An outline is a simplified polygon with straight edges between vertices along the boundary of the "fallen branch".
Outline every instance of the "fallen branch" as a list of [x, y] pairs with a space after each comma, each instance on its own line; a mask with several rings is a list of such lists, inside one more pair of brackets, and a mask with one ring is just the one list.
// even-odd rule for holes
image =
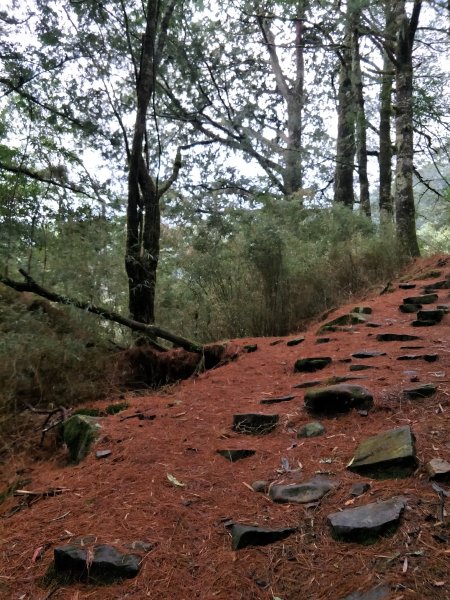
[[52, 292], [42, 287], [36, 282], [31, 277], [25, 270], [21, 269], [19, 271], [25, 279], [25, 282], [18, 282], [5, 277], [0, 276], [0, 282], [20, 292], [29, 292], [34, 293], [52, 302], [60, 303], [66, 305], [74, 306], [80, 309], [97, 315], [105, 319], [125, 326], [135, 331], [139, 331], [151, 336], [155, 336], [168, 341], [188, 351], [203, 354], [204, 350], [203, 346], [168, 331], [155, 325], [146, 324], [124, 317], [119, 314], [98, 306]]

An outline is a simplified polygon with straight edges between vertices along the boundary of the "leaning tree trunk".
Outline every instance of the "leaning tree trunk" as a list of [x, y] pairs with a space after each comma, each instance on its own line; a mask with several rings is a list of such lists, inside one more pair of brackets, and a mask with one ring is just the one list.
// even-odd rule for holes
[[399, 28], [397, 40], [396, 61], [396, 134], [397, 157], [395, 183], [395, 203], [397, 235], [406, 253], [412, 256], [420, 256], [416, 233], [414, 193], [413, 195], [413, 157], [414, 153], [413, 132], [413, 62], [412, 58], [414, 38], [418, 23], [422, 3], [421, 0], [415, 0], [412, 14], [409, 19], [406, 13], [404, 0], [398, 0], [396, 6], [396, 15]]
[[393, 10], [392, 0], [385, 0], [384, 7], [385, 22], [384, 35], [383, 69], [381, 78], [379, 128], [379, 202], [380, 220], [382, 224], [392, 223], [394, 210], [392, 192], [392, 158], [393, 154], [391, 136], [392, 100], [394, 73], [394, 65], [392, 59], [394, 52], [393, 46], [396, 33], [396, 23]]
[[336, 150], [336, 161], [334, 181], [334, 201], [353, 209], [354, 201], [353, 174], [354, 170], [354, 160], [356, 147], [355, 142], [355, 130], [356, 110], [352, 69], [352, 10], [348, 3], [346, 21], [346, 30], [342, 48], [339, 54], [340, 66], [339, 74], [338, 103], [337, 111], [338, 115], [338, 126]]
[[177, 0], [171, 0], [162, 16], [159, 15], [160, 5], [159, 0], [148, 0], [146, 7], [146, 27], [142, 40], [140, 67], [136, 83], [137, 99], [137, 107], [133, 138], [129, 160], [126, 252], [125, 261], [129, 290], [129, 310], [131, 319], [145, 323], [153, 323], [155, 319], [155, 292], [160, 243], [160, 207], [159, 202], [162, 195], [176, 179], [181, 164], [179, 154], [175, 160], [172, 175], [167, 182], [159, 186], [149, 173], [149, 165], [144, 159], [145, 152], [144, 148], [147, 129], [147, 115], [151, 99], [154, 97], [156, 76], [165, 46], [169, 24]]

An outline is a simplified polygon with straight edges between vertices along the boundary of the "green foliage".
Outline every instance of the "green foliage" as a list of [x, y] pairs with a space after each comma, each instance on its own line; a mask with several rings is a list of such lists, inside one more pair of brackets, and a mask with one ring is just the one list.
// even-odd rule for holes
[[234, 233], [222, 236], [207, 222], [196, 227], [189, 238], [179, 238], [172, 232], [172, 256], [170, 260], [162, 256], [159, 286], [159, 320], [185, 334], [206, 341], [239, 336], [282, 335], [300, 328], [305, 321], [349, 299], [353, 295], [394, 276], [403, 261], [392, 231], [379, 232], [369, 220], [340, 206], [330, 209], [304, 209], [288, 201], [278, 201], [259, 210], [236, 215]]

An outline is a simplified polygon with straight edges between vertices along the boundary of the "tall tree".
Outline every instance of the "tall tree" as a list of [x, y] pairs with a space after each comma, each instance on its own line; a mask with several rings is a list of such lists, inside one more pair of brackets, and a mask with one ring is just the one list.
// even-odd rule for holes
[[396, 140], [397, 156], [395, 178], [395, 208], [397, 235], [405, 250], [411, 257], [420, 255], [416, 232], [415, 209], [413, 187], [413, 178], [414, 170], [413, 161], [414, 151], [413, 128], [413, 52], [414, 40], [418, 25], [423, 0], [415, 0], [411, 16], [407, 16], [405, 0], [396, 0], [395, 9], [395, 16], [398, 28], [395, 59], [396, 81]]

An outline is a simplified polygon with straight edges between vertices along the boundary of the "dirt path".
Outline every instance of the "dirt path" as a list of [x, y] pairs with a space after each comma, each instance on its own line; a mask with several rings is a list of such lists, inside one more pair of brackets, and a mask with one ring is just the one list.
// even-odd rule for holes
[[[366, 590], [383, 581], [392, 589], [388, 599], [450, 599], [450, 522], [446, 516], [444, 527], [435, 520], [439, 501], [423, 466], [434, 457], [450, 460], [450, 315], [433, 327], [411, 327], [415, 315], [398, 311], [404, 297], [421, 293], [422, 286], [435, 282], [435, 278], [419, 279], [432, 269], [441, 271], [441, 279], [450, 274], [450, 261], [442, 258], [419, 262], [409, 269], [417, 288], [405, 291], [395, 281], [393, 293], [374, 293], [328, 315], [327, 320], [347, 313], [356, 305], [369, 306], [374, 311], [367, 320], [380, 326], [354, 325], [347, 330], [323, 334], [331, 341], [317, 344], [317, 325], [299, 334], [306, 339], [296, 346], [287, 346], [287, 341], [297, 337], [234, 340], [236, 348], [257, 343], [257, 351], [241, 354], [238, 360], [158, 392], [142, 396], [128, 395], [129, 409], [102, 420], [102, 434], [94, 450], [111, 449], [111, 456], [98, 460], [93, 452], [78, 466], [67, 465], [63, 449], [43, 457], [15, 456], [5, 468], [2, 484], [18, 476], [31, 480], [26, 489], [41, 490], [60, 488], [67, 490], [53, 497], [46, 497], [8, 517], [20, 498], [12, 497], [0, 506], [0, 597], [15, 599], [109, 600], [129, 598], [163, 600], [274, 600], [339, 600], [357, 590]], [[52, 561], [54, 548], [81, 538], [87, 547], [99, 542], [120, 547], [138, 541], [146, 542], [139, 576], [104, 588], [82, 583], [43, 587], [42, 578]], [[371, 481], [370, 491], [352, 501], [349, 494], [352, 484], [367, 480], [345, 469], [360, 441], [366, 437], [401, 425], [410, 425], [415, 435], [419, 469], [411, 478]], [[361, 382], [374, 395], [374, 407], [366, 417], [354, 412], [322, 421], [326, 434], [310, 439], [296, 439], [297, 428], [312, 420], [303, 407], [304, 390], [292, 386], [306, 381], [348, 375], [350, 366], [363, 363], [374, 367], [350, 374], [365, 377]], [[406, 495], [409, 505], [395, 534], [368, 546], [332, 540], [326, 518], [338, 509], [386, 499], [396, 495]], [[339, 481], [339, 487], [316, 505], [274, 504], [267, 496], [249, 489], [254, 480], [288, 483], [307, 480], [318, 472], [325, 472]], [[228, 521], [258, 525], [265, 528], [296, 527], [297, 532], [281, 542], [232, 552]], [[278, 413], [280, 422], [269, 435], [249, 436], [231, 431], [233, 414], [248, 412]], [[293, 366], [298, 357], [330, 356], [333, 363], [315, 374], [294, 373]], [[402, 391], [413, 379], [439, 385], [435, 396], [422, 400], [407, 400]], [[408, 333], [422, 337], [416, 342], [378, 342], [376, 336], [382, 332]], [[233, 463], [216, 453], [218, 449], [255, 449], [255, 455]], [[403, 354], [439, 354], [437, 362], [396, 360]], [[363, 360], [351, 358], [353, 352], [382, 349], [387, 355]], [[259, 401], [293, 394], [294, 400], [273, 405], [261, 405]], [[138, 411], [155, 416], [154, 420], [125, 419]], [[441, 289], [437, 304], [450, 304], [449, 289]], [[39, 559], [34, 552], [42, 547]]]

